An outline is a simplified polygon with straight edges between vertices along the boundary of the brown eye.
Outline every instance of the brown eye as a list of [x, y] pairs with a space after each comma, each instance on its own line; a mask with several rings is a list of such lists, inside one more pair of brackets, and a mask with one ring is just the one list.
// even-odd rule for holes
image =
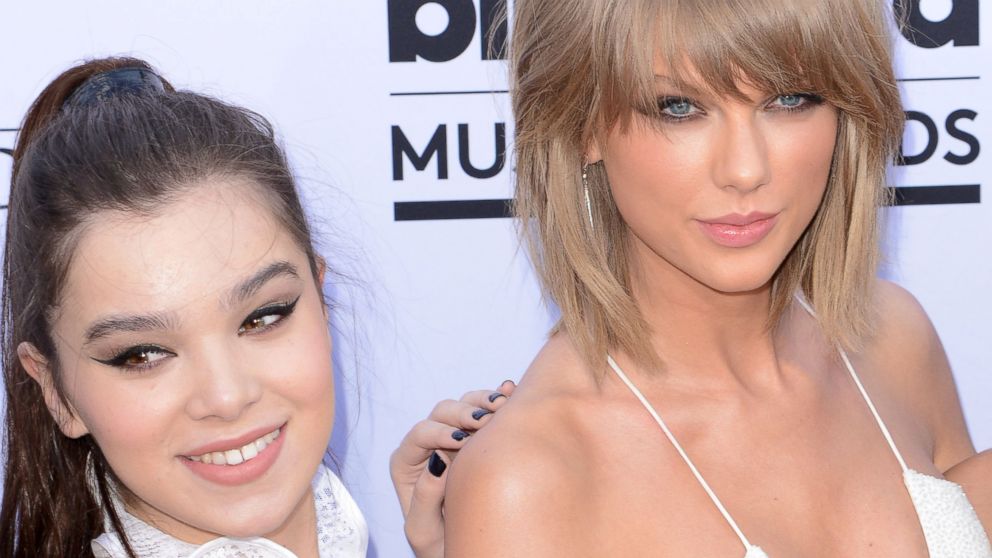
[[240, 329], [241, 332], [255, 330], [271, 325], [278, 321], [283, 316], [278, 316], [274, 314], [271, 314], [263, 317], [253, 318], [246, 320]]
[[292, 314], [299, 299], [298, 296], [293, 302], [266, 306], [254, 311], [245, 320], [238, 329], [238, 335], [243, 334], [260, 333], [276, 325]]
[[146, 364], [151, 361], [150, 352], [144, 351], [134, 353], [127, 355], [126, 359], [125, 359], [123, 364], [129, 366], [135, 366], [139, 365]]
[[140, 370], [156, 365], [157, 362], [171, 356], [175, 356], [175, 353], [154, 345], [140, 345], [123, 350], [110, 359], [93, 359], [103, 364], [129, 370]]

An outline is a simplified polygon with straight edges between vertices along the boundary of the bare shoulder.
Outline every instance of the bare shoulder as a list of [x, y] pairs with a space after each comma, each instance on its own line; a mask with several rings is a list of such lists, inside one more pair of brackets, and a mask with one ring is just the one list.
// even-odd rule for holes
[[933, 439], [935, 464], [943, 471], [975, 453], [966, 429], [952, 373], [944, 348], [932, 323], [919, 301], [905, 289], [889, 281], [877, 280], [872, 301], [876, 322], [875, 332], [865, 348], [865, 356], [874, 363], [873, 369], [878, 371], [879, 378], [885, 385], [886, 391], [893, 394], [925, 424]]
[[567, 378], [577, 361], [571, 361], [567, 349], [553, 339], [537, 357], [510, 400], [484, 429], [480, 430], [460, 452], [450, 469], [445, 496], [445, 547], [447, 556], [556, 556], [576, 544], [572, 535], [577, 523], [564, 520], [580, 503], [582, 466], [576, 439], [568, 434], [574, 408], [566, 381], [558, 382], [560, 390], [555, 390], [555, 372]]

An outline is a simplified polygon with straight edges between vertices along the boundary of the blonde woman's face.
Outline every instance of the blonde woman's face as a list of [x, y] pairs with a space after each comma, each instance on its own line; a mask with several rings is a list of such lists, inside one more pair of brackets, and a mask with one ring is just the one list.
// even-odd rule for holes
[[633, 265], [648, 274], [669, 271], [689, 277], [719, 292], [747, 292], [767, 285], [818, 209], [828, 180], [837, 132], [838, 110], [816, 97], [800, 91], [761, 91], [745, 86], [740, 87], [748, 98], [743, 100], [678, 89], [665, 76], [665, 68], [656, 67], [656, 94], [663, 117], [658, 120], [638, 113], [628, 130], [612, 129], [603, 145], [592, 147], [590, 157], [603, 159], [615, 202], [633, 237]]
[[133, 496], [128, 503], [132, 513], [181, 539], [199, 543], [222, 535], [269, 535], [278, 541], [314, 514], [309, 485], [329, 442], [334, 410], [331, 347], [324, 308], [306, 257], [265, 205], [244, 194], [253, 187], [212, 181], [195, 187], [152, 217], [107, 212], [98, 215], [85, 227], [71, 266], [61, 312], [55, 326], [65, 388], [76, 413], [68, 433], [92, 435], [123, 485]]

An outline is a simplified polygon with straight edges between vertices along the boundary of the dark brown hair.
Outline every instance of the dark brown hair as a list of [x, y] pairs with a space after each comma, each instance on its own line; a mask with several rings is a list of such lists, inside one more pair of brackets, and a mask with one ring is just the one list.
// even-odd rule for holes
[[[127, 67], [154, 72], [146, 62], [131, 58], [107, 58], [84, 63], [61, 74], [38, 96], [25, 119], [15, 148], [3, 271], [2, 318], [1, 329], [6, 395], [5, 439], [6, 461], [0, 524], [0, 556], [92, 557], [91, 540], [104, 532], [104, 513], [133, 556], [111, 499], [116, 479], [90, 435], [75, 440], [65, 436], [47, 409], [38, 383], [28, 376], [16, 353], [19, 343], [30, 342], [49, 363], [54, 384], [64, 405], [70, 408], [60, 384], [59, 363], [50, 327], [60, 305], [70, 302], [59, 299], [82, 224], [98, 212], [111, 210], [155, 214], [157, 208], [210, 178], [240, 177], [261, 197], [307, 255], [315, 279], [319, 276], [309, 228], [290, 172], [270, 124], [260, 115], [200, 94], [176, 90], [163, 79], [163, 87], [77, 100], [72, 94], [94, 77]], [[87, 478], [88, 459], [95, 474], [96, 495], [90, 490]]]

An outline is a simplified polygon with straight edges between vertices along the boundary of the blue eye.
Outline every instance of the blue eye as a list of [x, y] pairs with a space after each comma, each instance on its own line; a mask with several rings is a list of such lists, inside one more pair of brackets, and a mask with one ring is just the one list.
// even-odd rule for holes
[[800, 105], [804, 100], [803, 96], [792, 94], [788, 95], [782, 95], [778, 97], [781, 105], [792, 108]]
[[658, 100], [658, 106], [661, 111], [663, 116], [671, 120], [683, 120], [691, 117], [699, 111], [699, 108], [688, 99], [681, 97], [663, 97]]
[[791, 111], [798, 110], [803, 110], [822, 103], [823, 99], [817, 95], [805, 93], [793, 93], [787, 94], [779, 95], [772, 100], [770, 107], [775, 109]]

